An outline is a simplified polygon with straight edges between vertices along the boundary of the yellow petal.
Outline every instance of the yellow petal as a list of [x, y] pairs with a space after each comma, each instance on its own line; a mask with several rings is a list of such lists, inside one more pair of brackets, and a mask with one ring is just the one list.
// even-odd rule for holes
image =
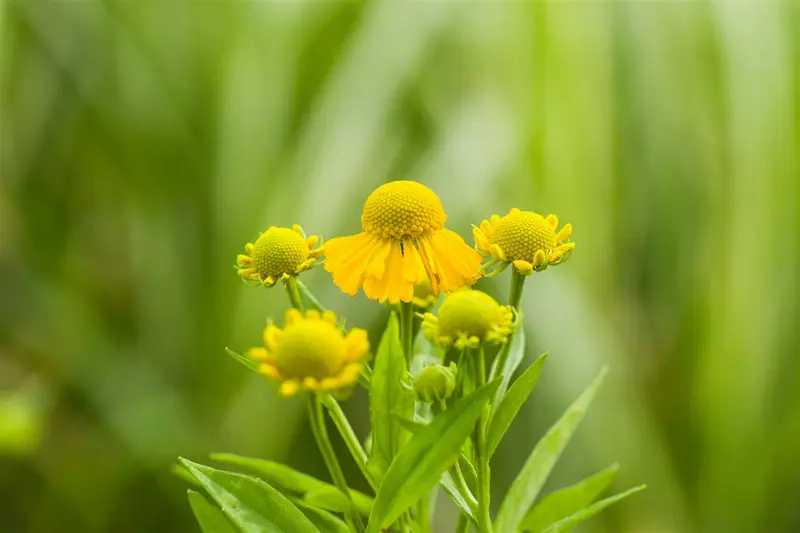
[[248, 355], [249, 358], [255, 361], [263, 361], [269, 359], [269, 353], [264, 347], [260, 347], [249, 348]]
[[546, 217], [546, 220], [550, 226], [554, 229], [558, 226], [558, 219], [556, 215], [552, 214], [551, 214]]
[[512, 262], [514, 266], [520, 273], [526, 274], [530, 274], [533, 270], [533, 265], [527, 261], [521, 260], [516, 260]]
[[362, 359], [369, 350], [369, 342], [367, 333], [365, 330], [358, 328], [353, 328], [348, 334], [346, 340], [347, 346], [344, 360], [348, 363], [354, 362]]
[[290, 397], [295, 396], [299, 389], [298, 381], [290, 380], [282, 383], [279, 389], [279, 395], [286, 397]]
[[533, 261], [533, 265], [536, 269], [537, 268], [544, 264], [546, 260], [546, 255], [544, 251], [542, 250], [537, 250], [537, 251], [534, 255]]
[[572, 232], [572, 224], [566, 224], [558, 233], [556, 236], [556, 243], [560, 243], [566, 240], [571, 236]]
[[259, 366], [259, 372], [263, 375], [270, 379], [275, 380], [280, 380], [282, 376], [279, 370], [273, 364], [264, 363]]
[[293, 308], [287, 310], [285, 314], [285, 318], [284, 322], [286, 326], [288, 326], [303, 321], [303, 314], [298, 310]]
[[265, 345], [271, 350], [273, 350], [277, 347], [282, 330], [278, 327], [273, 324], [269, 324], [264, 330], [263, 335], [263, 340]]

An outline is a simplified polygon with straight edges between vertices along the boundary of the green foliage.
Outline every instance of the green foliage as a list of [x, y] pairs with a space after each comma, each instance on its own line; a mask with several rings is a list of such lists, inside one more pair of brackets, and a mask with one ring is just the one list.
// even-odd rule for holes
[[410, 506], [437, 484], [442, 473], [458, 459], [462, 446], [488, 402], [497, 389], [499, 382], [495, 381], [463, 398], [452, 408], [439, 415], [428, 425], [415, 434], [391, 464], [382, 483], [379, 487], [368, 525], [368, 532], [377, 532], [388, 527]]
[[535, 500], [553, 468], [584, 416], [607, 372], [605, 367], [595, 380], [578, 399], [574, 402], [536, 445], [502, 501], [496, 520], [497, 531], [516, 531], [521, 525], [527, 511]]
[[318, 529], [320, 533], [348, 533], [349, 529], [346, 523], [333, 514], [327, 511], [302, 502], [295, 502], [295, 504], [303, 513], [314, 526]]
[[540, 500], [528, 513], [522, 523], [521, 529], [533, 533], [540, 533], [551, 525], [580, 511], [591, 504], [608, 486], [612, 481], [620, 466], [615, 464], [575, 484], [551, 493]]
[[412, 418], [414, 411], [414, 399], [410, 388], [403, 385], [407, 374], [407, 366], [400, 339], [397, 315], [392, 314], [383, 335], [376, 355], [371, 379], [370, 400], [370, 410], [373, 434], [372, 454], [367, 465], [376, 482], [380, 483], [403, 441], [406, 432], [396, 417]]
[[[298, 494], [310, 503], [309, 499], [329, 502], [325, 509], [342, 510], [348, 506], [347, 500], [338, 490], [335, 486], [276, 462], [255, 458], [244, 457], [232, 454], [219, 453], [209, 456], [214, 460], [239, 466], [251, 470], [268, 483], [275, 486]], [[357, 511], [363, 514], [368, 515], [374, 499], [357, 491], [351, 489], [351, 495]]]
[[228, 355], [241, 364], [254, 372], [258, 372], [258, 363], [255, 361], [247, 357], [241, 355], [226, 347], [225, 350]]
[[188, 498], [193, 512], [204, 533], [238, 533], [237, 530], [220, 509], [211, 504], [204, 496], [192, 490], [188, 490]]
[[[491, 376], [497, 376], [502, 375], [502, 380], [493, 403], [494, 409], [499, 407], [501, 399], [504, 397], [513, 377], [514, 373], [521, 363], [525, 354], [525, 334], [524, 327], [520, 327], [514, 336], [508, 349], [508, 356], [502, 368], [496, 368], [500, 361], [500, 356], [495, 360], [492, 367]], [[504, 345], [503, 349], [507, 349]]]
[[533, 390], [538, 380], [542, 366], [548, 355], [546, 352], [540, 356], [513, 384], [504, 396], [495, 404], [495, 408], [489, 423], [487, 434], [487, 446], [489, 457], [493, 455], [502, 438], [523, 405]]
[[629, 490], [611, 497], [602, 500], [585, 508], [554, 524], [544, 530], [543, 533], [561, 533], [569, 530], [587, 519], [592, 517], [609, 506], [645, 489], [647, 485], [640, 485]]
[[225, 472], [181, 458], [180, 462], [200, 483], [221, 508], [223, 512], [233, 524], [246, 533], [316, 533], [317, 529], [286, 497], [266, 483], [256, 478], [242, 474]]

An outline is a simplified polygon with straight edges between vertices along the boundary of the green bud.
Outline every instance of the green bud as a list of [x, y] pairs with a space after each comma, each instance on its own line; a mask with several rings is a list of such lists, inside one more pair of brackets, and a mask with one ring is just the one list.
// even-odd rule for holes
[[455, 363], [451, 363], [449, 368], [442, 365], [432, 365], [424, 368], [417, 377], [414, 383], [414, 389], [416, 396], [420, 401], [429, 403], [441, 401], [450, 397], [454, 393], [456, 382], [456, 367]]

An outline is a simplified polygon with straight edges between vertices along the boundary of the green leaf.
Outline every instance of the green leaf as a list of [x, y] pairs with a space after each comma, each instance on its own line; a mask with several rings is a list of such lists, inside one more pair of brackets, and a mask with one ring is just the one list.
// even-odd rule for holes
[[[495, 400], [492, 404], [496, 407], [492, 411], [496, 409], [507, 390], [514, 373], [521, 363], [524, 357], [525, 351], [525, 333], [523, 327], [519, 327], [518, 331], [513, 336], [509, 350], [509, 354], [503, 369], [493, 368], [490, 374], [492, 378], [502, 375], [502, 381], [497, 391]], [[499, 359], [495, 359], [496, 364]]]
[[466, 500], [464, 495], [461, 494], [452, 476], [449, 472], [445, 472], [440, 480], [440, 484], [445, 490], [462, 513], [466, 514], [470, 519], [475, 520], [474, 514]]
[[410, 433], [414, 434], [426, 426], [427, 424], [406, 418], [400, 415], [393, 413], [397, 420], [404, 429]]
[[258, 363], [247, 357], [241, 355], [233, 351], [226, 347], [225, 350], [227, 354], [231, 356], [235, 360], [254, 372], [258, 372]]
[[315, 526], [321, 533], [349, 533], [349, 529], [346, 523], [331, 513], [324, 510], [313, 507], [302, 502], [294, 502], [303, 513]]
[[544, 353], [532, 363], [530, 367], [518, 378], [496, 406], [492, 415], [487, 432], [487, 438], [488, 456], [491, 458], [505, 433], [536, 385], [541, 371], [542, 366], [548, 355]]
[[[337, 487], [322, 487], [317, 489], [306, 492], [303, 499], [303, 503], [321, 509], [331, 511], [344, 513], [350, 509], [351, 505], [349, 501]], [[365, 513], [360, 513], [366, 515], [370, 514], [368, 508]]]
[[192, 490], [188, 490], [188, 499], [193, 512], [204, 533], [238, 533], [236, 529], [220, 509], [214, 506], [201, 494]]
[[620, 467], [615, 464], [575, 484], [547, 495], [528, 512], [522, 524], [522, 530], [534, 533], [540, 533], [549, 526], [583, 509], [592, 503], [609, 485]]
[[497, 516], [496, 531], [517, 531], [527, 511], [532, 505], [553, 468], [584, 416], [607, 372], [605, 367], [584, 393], [568, 408], [557, 422], [537, 444], [504, 498]]
[[[310, 492], [331, 491], [335, 493], [346, 503], [346, 499], [334, 485], [324, 482], [304, 473], [295, 470], [282, 464], [262, 459], [245, 457], [232, 454], [217, 453], [209, 455], [212, 460], [243, 467], [259, 474], [266, 482], [300, 494], [304, 496]], [[365, 516], [369, 514], [374, 499], [365, 494], [351, 489], [350, 491], [357, 511]]]
[[196, 487], [202, 488], [202, 486], [182, 465], [176, 464], [170, 468], [171, 473], [180, 478], [184, 481]]
[[367, 530], [375, 533], [387, 528], [407, 509], [430, 491], [439, 481], [443, 473], [459, 459], [462, 445], [473, 429], [484, 408], [497, 389], [500, 380], [496, 380], [459, 401], [450, 409], [441, 413], [429, 424], [413, 436], [391, 464], [382, 483], [379, 487], [372, 510]]
[[319, 533], [316, 528], [288, 499], [275, 489], [261, 480], [247, 475], [222, 471], [210, 467], [195, 463], [183, 458], [179, 458], [180, 463], [199, 481], [221, 508], [224, 514], [241, 530], [250, 533]]
[[376, 355], [371, 383], [370, 398], [370, 410], [373, 433], [372, 456], [368, 463], [368, 467], [376, 483], [380, 484], [390, 464], [402, 445], [405, 432], [393, 413], [408, 419], [413, 418], [414, 400], [412, 392], [404, 388], [401, 380], [406, 379], [407, 373], [406, 362], [399, 336], [398, 316], [391, 314]]
[[609, 506], [645, 489], [647, 485], [642, 485], [602, 500], [552, 525], [543, 531], [543, 533], [559, 533], [567, 531], [584, 521], [594, 516]]

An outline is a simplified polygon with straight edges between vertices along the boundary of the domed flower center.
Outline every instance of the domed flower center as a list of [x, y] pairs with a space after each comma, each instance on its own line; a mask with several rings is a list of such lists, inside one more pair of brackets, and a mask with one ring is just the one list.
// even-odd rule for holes
[[485, 340], [488, 334], [498, 327], [507, 323], [504, 310], [491, 296], [479, 291], [463, 290], [449, 294], [445, 299], [438, 312], [438, 322], [440, 335], [456, 339], [460, 334], [469, 337], [477, 337], [481, 340]]
[[335, 376], [343, 366], [347, 350], [347, 344], [343, 336], [336, 327], [323, 320], [297, 322], [290, 325], [284, 329], [274, 353], [274, 364], [287, 378], [300, 378], [310, 377], [321, 379], [331, 376]]
[[549, 253], [556, 247], [556, 236], [553, 228], [544, 217], [536, 213], [524, 211], [517, 211], [502, 217], [494, 231], [493, 243], [499, 246], [509, 261], [520, 260], [533, 262], [535, 253], [539, 250]]
[[300, 265], [309, 258], [309, 249], [308, 245], [301, 235], [288, 228], [272, 227], [262, 234], [255, 243], [252, 252], [253, 267], [263, 276], [280, 276], [285, 273], [294, 273]]
[[439, 199], [433, 191], [421, 184], [409, 181], [395, 181], [383, 185], [375, 190], [366, 200], [362, 214], [362, 226], [365, 232], [396, 238], [414, 237], [441, 229], [446, 219], [446, 215]]

